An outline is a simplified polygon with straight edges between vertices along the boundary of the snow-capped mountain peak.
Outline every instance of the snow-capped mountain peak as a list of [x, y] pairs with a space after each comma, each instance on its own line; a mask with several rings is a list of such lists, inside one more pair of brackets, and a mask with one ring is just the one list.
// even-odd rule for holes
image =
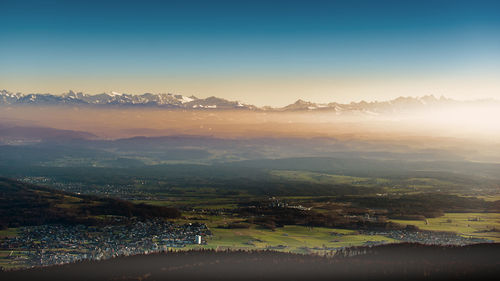
[[186, 96], [178, 94], [167, 93], [157, 94], [147, 93], [140, 95], [134, 95], [122, 93], [114, 91], [110, 93], [103, 93], [95, 95], [90, 95], [79, 92], [69, 91], [61, 95], [41, 94], [14, 94], [5, 90], [0, 90], [0, 105], [12, 105], [35, 104], [51, 105], [70, 104], [86, 105], [107, 106], [127, 105], [140, 106], [154, 106], [168, 108], [190, 109], [194, 108], [203, 109], [231, 109], [242, 108], [253, 109], [256, 107], [244, 105], [240, 103], [215, 97], [211, 97], [204, 99], [200, 99], [194, 96]]
[[335, 112], [336, 115], [345, 114], [360, 114], [372, 116], [388, 113], [408, 112], [416, 109], [455, 104], [466, 103], [453, 100], [443, 97], [437, 98], [433, 95], [429, 95], [418, 97], [400, 97], [387, 101], [375, 101], [371, 102], [363, 101], [344, 104], [335, 102], [327, 103], [316, 103], [299, 99], [294, 103], [281, 108], [264, 107], [260, 108], [237, 101], [231, 101], [216, 97], [200, 98], [169, 93], [162, 93], [158, 94], [148, 93], [137, 95], [115, 92], [91, 95], [80, 92], [69, 91], [61, 95], [33, 93], [28, 94], [14, 93], [4, 90], [0, 90], [0, 105], [62, 105], [95, 106], [103, 107], [106, 106], [151, 106], [172, 109], [199, 110], [218, 110], [239, 109], [273, 111], [328, 111]]

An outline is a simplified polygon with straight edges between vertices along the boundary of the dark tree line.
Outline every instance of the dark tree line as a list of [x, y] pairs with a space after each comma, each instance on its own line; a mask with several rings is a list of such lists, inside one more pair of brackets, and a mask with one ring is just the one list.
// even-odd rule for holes
[[500, 244], [481, 244], [459, 247], [422, 245], [418, 244], [403, 243], [370, 247], [359, 247], [349, 248], [328, 256], [306, 255], [269, 251], [225, 251], [203, 250], [174, 252], [172, 251], [156, 254], [121, 257], [103, 261], [87, 261], [74, 264], [0, 273], [1, 280], [84, 280], [88, 281], [97, 280], [285, 280], [289, 281], [294, 280], [496, 280], [500, 272]]
[[344, 214], [332, 213], [321, 213], [313, 211], [303, 210], [292, 208], [253, 207], [244, 207], [237, 210], [240, 216], [244, 217], [248, 217], [247, 222], [259, 225], [265, 228], [273, 229], [277, 227], [282, 227], [286, 225], [300, 225], [314, 227], [327, 227], [338, 228], [361, 229], [402, 229], [402, 225], [386, 221], [384, 217], [378, 217], [374, 219], [368, 219], [361, 216], [345, 216]]

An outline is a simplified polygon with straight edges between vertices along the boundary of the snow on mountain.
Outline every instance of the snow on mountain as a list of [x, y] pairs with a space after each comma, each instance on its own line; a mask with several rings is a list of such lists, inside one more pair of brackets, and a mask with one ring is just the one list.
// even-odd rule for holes
[[282, 110], [287, 111], [309, 110], [313, 110], [318, 108], [317, 104], [299, 99], [294, 103], [289, 105], [282, 108]]
[[[61, 95], [44, 94], [34, 93], [30, 94], [12, 93], [5, 90], [0, 90], [0, 105], [73, 105], [104, 106], [152, 106], [171, 109], [203, 110], [217, 110], [240, 109], [271, 111], [304, 111], [333, 112], [337, 115], [349, 114], [373, 116], [383, 114], [387, 114], [407, 112], [417, 109], [428, 108], [440, 106], [468, 103], [474, 103], [474, 101], [467, 102], [460, 102], [442, 97], [438, 98], [432, 95], [417, 97], [399, 97], [395, 99], [387, 101], [378, 101], [368, 102], [364, 101], [342, 104], [334, 102], [328, 103], [317, 103], [306, 101], [299, 99], [294, 103], [281, 108], [264, 107], [260, 108], [255, 106], [242, 103], [238, 101], [231, 101], [220, 98], [214, 96], [202, 99], [192, 96], [188, 97], [183, 95], [167, 93], [154, 94], [150, 93], [145, 93], [141, 95], [134, 95], [123, 93], [115, 92], [92, 95], [70, 91]], [[475, 101], [477, 103], [482, 101]]]
[[181, 102], [183, 103], [190, 102], [194, 100], [193, 98], [182, 96], [182, 101]]
[[408, 112], [419, 109], [460, 103], [456, 101], [442, 97], [439, 99], [432, 95], [426, 95], [428, 96], [416, 97], [399, 97], [395, 99], [387, 101], [376, 101], [370, 102], [364, 101], [356, 102], [352, 102], [348, 104], [340, 104], [335, 102], [327, 103], [315, 103], [299, 99], [294, 103], [278, 109], [273, 108], [269, 108], [265, 110], [294, 111], [324, 111], [335, 112], [337, 116], [342, 114], [375, 116], [385, 114]]
[[163, 93], [159, 94], [146, 93], [141, 95], [134, 95], [112, 91], [111, 93], [103, 93], [94, 95], [90, 95], [79, 92], [77, 93], [70, 91], [61, 95], [41, 94], [14, 94], [2, 89], [0, 92], [0, 104], [9, 105], [38, 104], [49, 105], [72, 104], [108, 106], [116, 105], [155, 106], [169, 108], [192, 109], [192, 108], [223, 109], [233, 109], [240, 108], [255, 109], [256, 107], [215, 97], [210, 97], [203, 100], [193, 96], [189, 97], [182, 95], [168, 93], [168, 94]]

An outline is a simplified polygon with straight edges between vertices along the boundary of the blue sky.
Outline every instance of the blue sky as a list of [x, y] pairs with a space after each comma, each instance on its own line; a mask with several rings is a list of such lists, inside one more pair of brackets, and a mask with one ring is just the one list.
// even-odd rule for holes
[[70, 89], [92, 93], [115, 90], [131, 93], [156, 92], [175, 92], [203, 97], [213, 95], [259, 104], [285, 104], [299, 98], [321, 101], [339, 101], [384, 99], [402, 95], [442, 94], [460, 99], [489, 97], [500, 98], [500, 29], [500, 1], [226, 1], [20, 1], [0, 0], [0, 37], [0, 87], [13, 91], [61, 93]]

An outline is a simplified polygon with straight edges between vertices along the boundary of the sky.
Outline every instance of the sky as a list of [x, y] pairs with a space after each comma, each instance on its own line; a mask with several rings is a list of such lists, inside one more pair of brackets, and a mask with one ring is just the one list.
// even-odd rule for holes
[[401, 96], [420, 96], [430, 94], [459, 99], [500, 98], [500, 1], [439, 1], [363, 1], [359, 0], [343, 1], [269, 1], [203, 1], [199, 0], [165, 1], [52, 1], [0, 0], [0, 88], [14, 92], [59, 94], [72, 90], [94, 94], [113, 91], [133, 94], [170, 92], [201, 97], [216, 96], [258, 105], [282, 106], [301, 99], [319, 102], [339, 102], [385, 100]]

